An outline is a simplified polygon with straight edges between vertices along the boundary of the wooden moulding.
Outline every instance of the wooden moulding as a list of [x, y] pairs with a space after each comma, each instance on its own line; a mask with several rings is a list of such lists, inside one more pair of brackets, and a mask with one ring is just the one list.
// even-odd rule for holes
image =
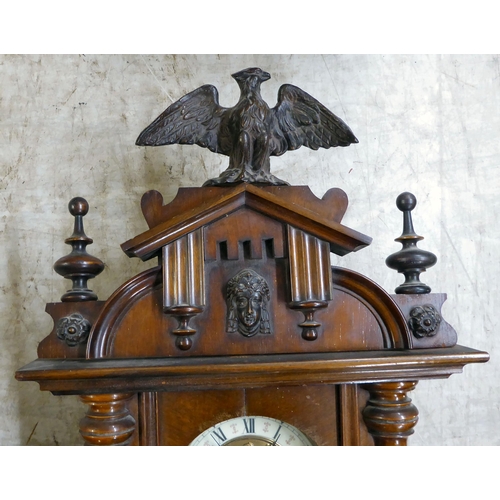
[[315, 197], [307, 187], [261, 187], [248, 184], [242, 184], [230, 188], [193, 188], [181, 190], [169, 209], [162, 205], [162, 196], [156, 192], [147, 192], [142, 203], [143, 211], [149, 224], [156, 224], [151, 229], [122, 244], [123, 251], [130, 257], [136, 257], [147, 260], [157, 255], [162, 247], [191, 232], [209, 224], [245, 206], [283, 223], [290, 224], [330, 243], [331, 251], [341, 256], [360, 249], [370, 244], [371, 238], [339, 223], [347, 206], [347, 198], [344, 192], [338, 189], [333, 189], [327, 192], [322, 200]]
[[334, 289], [338, 288], [354, 296], [368, 307], [378, 322], [384, 335], [385, 343], [385, 347], [392, 349], [412, 349], [412, 340], [407, 323], [401, 311], [389, 294], [373, 281], [362, 275], [353, 271], [333, 266], [332, 268], [333, 285]]
[[86, 354], [87, 358], [97, 358], [106, 356], [110, 349], [110, 344], [114, 338], [104, 335], [100, 335], [100, 332], [105, 332], [112, 331], [126, 313], [127, 304], [139, 299], [142, 296], [148, 293], [150, 289], [161, 286], [161, 281], [162, 275], [160, 267], [154, 267], [139, 274], [123, 284], [111, 295], [105, 303], [99, 316], [96, 320], [90, 333], [86, 348]]
[[[316, 313], [318, 322], [321, 326], [318, 339], [313, 342], [304, 341], [297, 326], [302, 318], [302, 313], [289, 308], [283, 294], [279, 297], [272, 293], [273, 302], [268, 304], [273, 313], [275, 329], [273, 335], [259, 335], [251, 340], [238, 334], [223, 332], [226, 325], [226, 306], [222, 288], [241, 267], [237, 263], [224, 275], [217, 274], [221, 269], [220, 265], [215, 267], [216, 273], [209, 273], [207, 292], [211, 294], [204, 311], [193, 318], [191, 327], [196, 330], [196, 334], [191, 336], [194, 345], [187, 351], [183, 351], [174, 345], [176, 335], [171, 332], [177, 328], [177, 320], [166, 315], [163, 308], [162, 267], [156, 267], [148, 270], [126, 282], [108, 299], [95, 323], [87, 344], [87, 358], [121, 357], [126, 358], [173, 356], [257, 355], [287, 353], [356, 351], [412, 348], [411, 337], [405, 318], [396, 304], [389, 295], [377, 285], [358, 273], [344, 269], [332, 268], [333, 284], [332, 300], [328, 308], [321, 309]], [[283, 266], [281, 278], [268, 280], [273, 288], [276, 282], [285, 283]], [[265, 274], [267, 268], [263, 267], [260, 272]], [[272, 266], [272, 261], [264, 261]]]
[[296, 204], [327, 219], [340, 223], [347, 209], [348, 201], [346, 193], [338, 188], [330, 188], [320, 200], [312, 192], [308, 186], [254, 186], [242, 183], [236, 186], [226, 187], [179, 188], [177, 195], [171, 202], [165, 205], [163, 203], [163, 197], [158, 191], [152, 190], [144, 194], [140, 204], [148, 226], [152, 228], [171, 219], [201, 210], [202, 212], [206, 209], [224, 203], [226, 198], [230, 198], [244, 191], [255, 189], [279, 198], [287, 199], [291, 205]]
[[193, 390], [209, 388], [259, 387], [284, 385], [358, 383], [390, 381], [411, 381], [429, 378], [446, 378], [455, 373], [460, 373], [466, 364], [489, 361], [488, 353], [457, 345], [451, 348], [443, 348], [419, 350], [393, 350], [358, 352], [295, 354], [279, 355], [163, 358], [78, 360], [60, 360], [38, 359], [16, 371], [16, 379], [22, 381], [37, 381], [42, 389], [59, 394], [84, 394], [136, 392], [164, 390]]

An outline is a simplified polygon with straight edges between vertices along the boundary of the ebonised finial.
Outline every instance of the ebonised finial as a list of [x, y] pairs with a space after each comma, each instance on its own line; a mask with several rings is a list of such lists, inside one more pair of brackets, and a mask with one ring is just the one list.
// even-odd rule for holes
[[71, 200], [68, 205], [69, 212], [75, 217], [73, 234], [64, 242], [72, 246], [72, 252], [56, 261], [54, 265], [54, 270], [66, 279], [71, 279], [73, 283], [72, 289], [67, 291], [61, 298], [61, 302], [73, 302], [97, 300], [97, 295], [91, 290], [87, 288], [87, 281], [101, 273], [104, 268], [104, 263], [99, 259], [87, 253], [86, 249], [87, 245], [92, 244], [94, 241], [85, 234], [83, 224], [83, 217], [88, 213], [89, 207], [88, 203], [84, 198], [76, 197]]
[[405, 275], [405, 282], [395, 289], [396, 294], [423, 294], [430, 293], [431, 288], [420, 281], [419, 275], [437, 262], [437, 258], [433, 253], [417, 248], [417, 242], [425, 238], [416, 234], [413, 227], [411, 212], [415, 207], [417, 203], [416, 197], [412, 193], [404, 192], [397, 197], [396, 204], [399, 210], [403, 211], [403, 234], [394, 240], [402, 243], [403, 247], [401, 250], [389, 256], [386, 260], [386, 265], [391, 268]]

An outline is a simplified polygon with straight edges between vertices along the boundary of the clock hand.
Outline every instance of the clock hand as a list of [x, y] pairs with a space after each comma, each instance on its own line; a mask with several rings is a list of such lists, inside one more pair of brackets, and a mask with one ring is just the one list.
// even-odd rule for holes
[[277, 442], [279, 439], [281, 435], [279, 432], [282, 426], [282, 423], [284, 422], [280, 422], [280, 424], [274, 436], [273, 435], [273, 440], [271, 445], [273, 446], [277, 446], [278, 445]]

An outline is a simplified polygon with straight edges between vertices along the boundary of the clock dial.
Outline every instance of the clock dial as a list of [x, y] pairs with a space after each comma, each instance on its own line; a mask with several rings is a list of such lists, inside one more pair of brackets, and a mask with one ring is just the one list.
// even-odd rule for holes
[[190, 443], [190, 446], [305, 446], [312, 445], [311, 441], [300, 431], [293, 426], [285, 422], [270, 417], [254, 416], [243, 416], [224, 421], [213, 426], [202, 433]]

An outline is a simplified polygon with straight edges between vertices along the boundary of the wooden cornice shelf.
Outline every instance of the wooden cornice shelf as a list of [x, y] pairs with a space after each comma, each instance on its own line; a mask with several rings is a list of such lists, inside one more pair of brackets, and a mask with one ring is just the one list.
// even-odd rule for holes
[[43, 390], [61, 394], [75, 394], [96, 393], [107, 390], [111, 382], [114, 388], [123, 391], [186, 390], [216, 386], [220, 388], [241, 387], [260, 387], [274, 385], [357, 383], [396, 380], [409, 380], [431, 378], [445, 378], [455, 373], [460, 373], [466, 364], [485, 362], [489, 359], [488, 353], [457, 345], [449, 348], [419, 350], [350, 352], [248, 356], [230, 356], [207, 358], [187, 357], [181, 358], [105, 359], [87, 360], [37, 359], [16, 372], [16, 378], [21, 381], [37, 381]]

